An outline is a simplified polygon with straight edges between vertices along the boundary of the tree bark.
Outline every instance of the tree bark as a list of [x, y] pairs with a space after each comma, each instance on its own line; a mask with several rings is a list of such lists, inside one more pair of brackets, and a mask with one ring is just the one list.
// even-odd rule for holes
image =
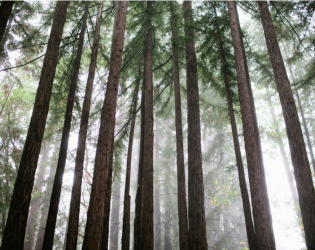
[[122, 237], [122, 250], [129, 250], [130, 246], [130, 188], [131, 168], [132, 152], [133, 146], [133, 142], [135, 126], [137, 109], [138, 95], [140, 83], [142, 76], [142, 58], [139, 67], [139, 71], [135, 89], [134, 94], [132, 108], [132, 117], [130, 131], [129, 136], [129, 140], [127, 156], [126, 175], [125, 185], [124, 202], [123, 224]]
[[170, 2], [171, 19], [172, 39], [173, 67], [174, 88], [175, 106], [175, 115], [176, 137], [176, 143], [177, 165], [177, 189], [178, 209], [179, 231], [179, 235], [180, 249], [184, 250], [189, 248], [189, 236], [188, 223], [187, 212], [186, 193], [185, 174], [184, 155], [183, 142], [182, 123], [181, 100], [180, 90], [179, 71], [177, 40], [177, 22], [175, 10], [176, 6], [175, 6], [174, 2]]
[[[2, 1], [0, 8], [0, 43], [1, 43], [4, 36], [5, 31], [6, 29], [7, 23], [11, 14], [13, 6], [15, 2], [16, 1]], [[1, 51], [0, 51], [1, 54], [3, 52]]]
[[[240, 147], [239, 143], [237, 127], [234, 112], [233, 103], [232, 101], [230, 84], [228, 72], [227, 73], [228, 66], [224, 51], [221, 32], [217, 22], [216, 24], [216, 29], [218, 38], [218, 42], [221, 60], [221, 70], [224, 75], [224, 80], [225, 90], [227, 101], [229, 113], [231, 127], [233, 139], [236, 160], [238, 172], [239, 182], [241, 193], [243, 205], [243, 209], [247, 234], [249, 248], [253, 250], [256, 249], [255, 239], [255, 235], [252, 217], [251, 207], [247, 187], [244, 168]], [[217, 18], [216, 9], [214, 6], [215, 17]]]
[[306, 241], [308, 249], [315, 249], [315, 191], [305, 145], [301, 128], [294, 100], [293, 95], [287, 75], [277, 39], [269, 11], [267, 2], [258, 2], [262, 22], [269, 54], [273, 69], [276, 83], [280, 99], [283, 114], [286, 125], [287, 136], [288, 136], [291, 155], [297, 187], [298, 194], [305, 234]]
[[259, 133], [257, 123], [255, 109], [249, 77], [247, 69], [247, 65], [243, 42], [241, 36], [237, 11], [235, 2], [228, 2], [228, 7], [235, 57], [239, 94], [241, 109], [243, 125], [245, 144], [248, 167], [250, 185], [253, 211], [254, 227], [256, 238], [256, 243], [257, 249], [275, 249], [275, 242], [273, 232], [269, 201], [265, 178], [264, 168], [261, 150]]
[[82, 52], [83, 50], [84, 37], [87, 17], [88, 5], [86, 3], [86, 7], [84, 12], [82, 26], [80, 34], [79, 41], [76, 58], [75, 57], [73, 72], [71, 78], [71, 83], [69, 89], [66, 111], [65, 115], [63, 128], [61, 141], [60, 145], [58, 161], [56, 171], [49, 208], [46, 225], [44, 237], [43, 248], [48, 250], [53, 248], [53, 243], [56, 223], [61, 192], [63, 176], [66, 163], [68, 147], [68, 143], [69, 139], [71, 126], [72, 114], [74, 103], [75, 94], [77, 86], [77, 81], [79, 73]]
[[[32, 250], [33, 248], [35, 237], [35, 231], [38, 230], [37, 226], [39, 217], [39, 213], [41, 205], [41, 197], [42, 196], [37, 193], [33, 198], [31, 202], [31, 208], [28, 217], [27, 225], [26, 230], [27, 240], [24, 244], [24, 249], [27, 250]], [[40, 166], [37, 177], [35, 185], [35, 189], [41, 194], [42, 194], [42, 190], [44, 186], [47, 164], [49, 157], [49, 147], [50, 146], [45, 143], [42, 153]]]
[[[128, 1], [116, 1], [115, 14], [110, 64], [110, 69], [105, 98], [101, 115], [101, 121], [95, 159], [95, 163], [91, 195], [86, 225], [85, 234], [83, 245], [83, 249], [100, 249], [102, 245], [107, 247], [106, 242], [101, 242], [103, 230], [108, 230], [111, 193], [112, 169], [113, 147], [115, 123], [115, 116], [118, 88], [120, 71], [122, 58], [127, 10]], [[103, 236], [108, 242], [108, 235]]]
[[147, 15], [147, 29], [145, 39], [144, 55], [145, 59], [144, 82], [144, 93], [145, 97], [144, 110], [144, 115], [145, 119], [144, 126], [144, 137], [143, 164], [143, 195], [142, 228], [142, 240], [140, 249], [153, 250], [154, 246], [153, 205], [153, 146], [154, 142], [153, 125], [154, 121], [153, 116], [153, 75], [152, 66], [153, 62], [152, 57], [152, 48], [153, 44], [152, 39], [152, 25], [153, 5], [153, 1], [147, 1], [146, 13]]
[[199, 91], [198, 88], [197, 65], [194, 40], [194, 33], [192, 25], [193, 22], [191, 1], [184, 1], [185, 38], [186, 40], [186, 57], [187, 79], [187, 104], [188, 116], [187, 120], [188, 124], [188, 188], [189, 206], [188, 210], [189, 224], [189, 239], [190, 249], [207, 249], [206, 225], [205, 218], [204, 195], [203, 175], [202, 164], [201, 138], [200, 127]]
[[119, 225], [120, 205], [120, 193], [121, 179], [120, 174], [121, 176], [121, 172], [117, 173], [117, 177], [115, 181], [114, 182], [114, 191], [112, 200], [111, 211], [110, 233], [110, 245], [109, 249], [112, 250], [118, 250], [118, 245]]
[[36, 96], [32, 115], [21, 159], [17, 178], [15, 184], [9, 212], [5, 231], [3, 236], [1, 249], [16, 249], [14, 250], [23, 249], [27, 219], [29, 207], [36, 169], [42, 141], [45, 129], [46, 120], [48, 112], [54, 77], [57, 64], [58, 54], [66, 16], [67, 8], [69, 1], [57, 2], [52, 29], [48, 43]]

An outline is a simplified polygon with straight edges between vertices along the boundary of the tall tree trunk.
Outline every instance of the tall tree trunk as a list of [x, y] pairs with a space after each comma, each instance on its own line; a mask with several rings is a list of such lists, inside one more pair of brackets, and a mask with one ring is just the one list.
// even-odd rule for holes
[[178, 41], [177, 36], [177, 19], [175, 11], [176, 10], [176, 6], [174, 2], [170, 2], [171, 19], [172, 39], [173, 67], [174, 86], [175, 106], [175, 115], [176, 137], [176, 143], [177, 165], [177, 189], [178, 209], [179, 231], [179, 235], [180, 249], [184, 250], [189, 248], [189, 238], [188, 223], [187, 212], [186, 193], [185, 174], [184, 155], [183, 142], [182, 123], [181, 100], [180, 90], [179, 75], [178, 50], [177, 45]]
[[[155, 181], [154, 186], [154, 249], [157, 250], [161, 250], [161, 242], [162, 244], [161, 234], [162, 230], [161, 229], [161, 214], [160, 193], [160, 178], [159, 171], [155, 171], [154, 176]], [[159, 156], [159, 137], [155, 137], [154, 150], [154, 157], [155, 165], [156, 167], [158, 162]], [[155, 123], [155, 131], [159, 131], [159, 127], [158, 123]]]
[[112, 201], [111, 209], [111, 213], [110, 232], [110, 245], [109, 249], [112, 250], [118, 250], [118, 244], [119, 242], [118, 238], [119, 232], [119, 225], [120, 205], [120, 197], [121, 177], [121, 172], [117, 173], [117, 177], [115, 181], [114, 182], [114, 186], [113, 190], [114, 190]]
[[168, 196], [165, 196], [165, 212], [164, 216], [165, 220], [164, 225], [165, 223], [164, 234], [164, 250], [170, 250], [172, 249], [172, 245], [170, 237], [170, 229], [171, 213], [170, 206], [170, 202], [166, 197]]
[[[8, 21], [12, 11], [13, 6], [15, 2], [16, 1], [2, 1], [0, 8], [0, 43], [1, 43], [4, 36], [5, 31], [7, 24]], [[0, 53], [2, 52], [1, 50]]]
[[130, 189], [131, 169], [131, 165], [133, 145], [134, 132], [135, 128], [136, 117], [137, 109], [138, 95], [140, 83], [142, 76], [142, 58], [139, 67], [139, 71], [135, 89], [134, 94], [132, 108], [132, 117], [130, 131], [129, 136], [129, 140], [127, 156], [126, 175], [125, 185], [124, 202], [123, 222], [122, 239], [122, 250], [129, 250], [130, 246]]
[[123, 49], [127, 10], [128, 1], [117, 1], [115, 8], [115, 16], [112, 43], [109, 75], [104, 103], [103, 106], [101, 116], [101, 121], [95, 159], [95, 163], [92, 187], [86, 225], [85, 234], [83, 245], [83, 249], [100, 249], [101, 244], [107, 247], [108, 235], [103, 236], [106, 240], [106, 242], [101, 242], [103, 231], [108, 229], [111, 192], [112, 170], [113, 147], [115, 122], [115, 116], [118, 88]]
[[55, 14], [50, 36], [48, 43], [36, 96], [32, 115], [27, 135], [16, 181], [14, 189], [9, 212], [5, 231], [3, 236], [1, 249], [16, 249], [14, 250], [23, 249], [26, 225], [32, 189], [33, 188], [36, 169], [45, 127], [49, 106], [50, 99], [52, 91], [53, 81], [57, 64], [58, 54], [66, 16], [67, 8], [69, 1], [61, 1], [56, 4]]
[[[221, 32], [217, 22], [216, 23], [216, 28], [218, 39], [218, 43], [220, 52], [221, 62], [221, 70], [224, 75], [224, 80], [225, 90], [227, 101], [229, 113], [231, 127], [233, 138], [234, 148], [237, 165], [239, 181], [243, 205], [243, 209], [245, 220], [248, 242], [249, 248], [253, 250], [256, 249], [255, 240], [255, 235], [252, 217], [251, 207], [247, 187], [244, 168], [240, 147], [239, 143], [237, 127], [234, 112], [233, 104], [231, 94], [231, 90], [228, 72], [227, 71], [229, 66], [228, 66], [224, 51]], [[215, 16], [217, 19], [216, 9], [214, 5], [214, 10]]]
[[307, 157], [307, 153], [299, 120], [292, 92], [285, 68], [271, 18], [267, 2], [258, 2], [262, 22], [269, 54], [271, 61], [282, 108], [283, 115], [286, 125], [287, 136], [288, 136], [291, 155], [297, 187], [298, 194], [305, 234], [306, 241], [308, 249], [315, 249], [315, 193], [309, 162]]
[[187, 120], [188, 124], [188, 187], [189, 207], [188, 211], [189, 223], [189, 239], [190, 249], [207, 249], [206, 225], [205, 218], [204, 195], [203, 175], [202, 164], [201, 138], [200, 127], [199, 90], [198, 89], [197, 64], [194, 40], [194, 33], [192, 23], [193, 22], [191, 1], [184, 1], [185, 36], [186, 38], [186, 57], [187, 79], [187, 102], [188, 116]]
[[59, 204], [61, 192], [63, 176], [66, 163], [68, 147], [68, 143], [69, 139], [71, 126], [72, 114], [74, 103], [75, 94], [77, 86], [77, 81], [79, 73], [82, 52], [83, 50], [84, 37], [86, 25], [88, 7], [87, 3], [84, 12], [82, 26], [80, 34], [79, 41], [76, 58], [75, 57], [73, 72], [71, 78], [71, 83], [70, 85], [64, 122], [60, 147], [59, 151], [59, 155], [53, 187], [47, 219], [44, 238], [43, 247], [45, 249], [52, 249], [53, 245], [54, 235], [57, 218]]
[[28, 220], [26, 230], [27, 240], [24, 245], [24, 249], [27, 250], [32, 250], [33, 248], [35, 237], [35, 231], [38, 230], [37, 225], [38, 223], [39, 213], [41, 205], [41, 198], [42, 190], [44, 185], [46, 172], [47, 164], [49, 157], [49, 147], [50, 146], [45, 143], [45, 145], [43, 145], [43, 149], [42, 153], [40, 166], [37, 177], [35, 185], [35, 189], [41, 194], [36, 193], [31, 202], [31, 208], [28, 216]]
[[41, 205], [41, 216], [38, 228], [37, 239], [36, 238], [35, 250], [40, 250], [44, 249], [42, 247], [43, 243], [46, 224], [49, 206], [50, 199], [52, 190], [53, 182], [56, 170], [55, 166], [56, 166], [59, 148], [59, 142], [61, 138], [61, 135], [58, 135], [54, 146], [55, 147], [54, 151], [47, 164], [49, 164], [50, 168], [47, 180], [46, 181], [46, 188], [43, 199], [42, 198]]
[[251, 87], [247, 70], [247, 65], [243, 42], [241, 36], [237, 11], [235, 2], [228, 2], [228, 8], [234, 49], [238, 84], [239, 94], [241, 109], [243, 125], [245, 144], [248, 167], [250, 185], [253, 211], [254, 227], [256, 238], [256, 243], [257, 249], [275, 249], [275, 242], [273, 232], [271, 215], [268, 195], [267, 191], [263, 161], [262, 156], [257, 122]]
[[138, 174], [137, 189], [135, 205], [135, 209], [134, 230], [134, 241], [133, 248], [134, 250], [139, 249], [140, 249], [141, 241], [142, 218], [142, 214], [143, 208], [142, 210], [143, 190], [143, 162], [144, 140], [144, 127], [145, 117], [144, 115], [145, 111], [144, 107], [145, 107], [144, 83], [144, 79], [143, 81], [142, 95], [141, 102], [141, 121], [140, 142], [140, 146]]
[[84, 160], [86, 147], [86, 141], [88, 126], [90, 112], [91, 100], [97, 60], [99, 45], [100, 35], [100, 31], [102, 16], [103, 0], [98, 5], [98, 9], [96, 23], [94, 33], [94, 37], [88, 77], [86, 87], [84, 100], [82, 110], [79, 133], [76, 156], [75, 165], [74, 177], [70, 203], [69, 218], [66, 242], [66, 250], [72, 250], [76, 249], [77, 245], [78, 230], [79, 222], [80, 204], [81, 192], [83, 169]]
[[153, 250], [154, 246], [153, 209], [153, 146], [154, 142], [153, 125], [154, 121], [153, 114], [153, 73], [152, 66], [153, 62], [152, 55], [152, 48], [153, 44], [152, 39], [152, 25], [153, 5], [153, 1], [147, 1], [146, 13], [147, 17], [147, 29], [145, 39], [144, 55], [145, 59], [144, 82], [144, 93], [145, 97], [144, 110], [144, 115], [145, 119], [144, 126], [144, 137], [143, 166], [143, 189], [142, 224], [142, 240], [140, 249]]

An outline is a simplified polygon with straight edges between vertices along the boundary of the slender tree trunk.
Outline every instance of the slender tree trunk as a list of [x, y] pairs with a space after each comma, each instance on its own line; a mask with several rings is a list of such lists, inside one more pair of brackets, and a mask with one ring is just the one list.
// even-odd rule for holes
[[77, 86], [77, 81], [79, 73], [81, 57], [83, 48], [84, 38], [87, 17], [88, 5], [86, 3], [86, 7], [84, 12], [82, 26], [79, 41], [76, 58], [75, 59], [73, 71], [71, 78], [71, 83], [70, 85], [64, 122], [61, 141], [59, 155], [53, 187], [47, 219], [43, 244], [43, 248], [48, 250], [53, 248], [53, 244], [55, 228], [57, 219], [58, 209], [60, 199], [62, 184], [63, 176], [66, 163], [68, 147], [68, 143], [69, 139], [71, 126], [72, 114], [74, 103], [75, 94]]
[[118, 245], [119, 225], [120, 205], [120, 193], [121, 179], [120, 174], [121, 176], [121, 172], [117, 173], [117, 177], [115, 181], [114, 182], [114, 192], [112, 200], [111, 216], [110, 231], [110, 245], [109, 249], [112, 250], [116, 250], [118, 249]]
[[[2, 1], [0, 8], [0, 43], [1, 43], [4, 36], [5, 31], [7, 24], [8, 21], [12, 11], [13, 6], [15, 2], [16, 1]], [[1, 50], [0, 52], [2, 52]]]
[[[135, 209], [134, 230], [134, 243], [133, 248], [134, 250], [139, 249], [140, 249], [141, 241], [142, 218], [142, 214], [143, 208], [142, 210], [143, 190], [143, 162], [144, 140], [144, 126], [145, 118], [144, 114], [145, 109], [144, 108], [145, 100], [144, 89], [144, 85], [142, 89], [141, 108], [141, 121], [140, 142], [140, 146], [138, 174], [137, 188]], [[144, 84], [144, 79], [143, 81], [143, 86]]]
[[101, 244], [107, 247], [108, 235], [103, 236], [106, 240], [106, 242], [101, 242], [103, 230], [108, 230], [110, 204], [112, 173], [113, 144], [114, 140], [115, 116], [119, 79], [122, 57], [127, 10], [128, 1], [117, 1], [115, 8], [115, 16], [113, 34], [110, 65], [110, 69], [105, 98], [102, 110], [101, 118], [101, 122], [96, 152], [95, 163], [91, 195], [86, 225], [85, 234], [83, 245], [83, 249], [100, 249]]
[[228, 9], [230, 18], [231, 30], [235, 55], [236, 68], [242, 117], [245, 143], [250, 185], [253, 210], [254, 226], [256, 238], [256, 243], [257, 249], [275, 249], [275, 244], [273, 232], [269, 201], [265, 179], [264, 167], [263, 163], [258, 129], [254, 103], [247, 69], [247, 65], [243, 42], [241, 36], [236, 6], [236, 2], [228, 2]]
[[[35, 237], [35, 231], [38, 230], [37, 225], [38, 223], [39, 213], [41, 205], [41, 195], [36, 194], [36, 196], [32, 199], [30, 212], [29, 212], [27, 225], [26, 230], [27, 240], [24, 245], [24, 249], [27, 250], [32, 250], [33, 248]], [[35, 189], [41, 194], [42, 194], [42, 191], [44, 184], [46, 172], [47, 164], [49, 157], [49, 147], [50, 146], [45, 143], [42, 153], [41, 161], [40, 166], [38, 173], [37, 178], [35, 185]]]
[[77, 245], [78, 229], [79, 223], [80, 203], [82, 180], [84, 159], [86, 146], [86, 141], [88, 126], [90, 112], [91, 100], [97, 60], [99, 46], [100, 34], [100, 30], [102, 18], [102, 13], [103, 1], [99, 2], [96, 23], [94, 33], [94, 37], [88, 77], [86, 87], [85, 94], [82, 111], [76, 155], [74, 177], [71, 198], [70, 204], [68, 228], [66, 242], [66, 250], [72, 250], [76, 249]]
[[177, 165], [177, 190], [178, 208], [179, 230], [179, 235], [180, 249], [182, 250], [189, 249], [189, 240], [188, 221], [187, 214], [186, 191], [185, 176], [184, 155], [183, 142], [182, 123], [181, 100], [180, 90], [179, 75], [178, 51], [177, 44], [177, 22], [175, 10], [176, 6], [174, 2], [170, 2], [171, 17], [172, 39], [173, 66], [174, 85], [175, 107], [175, 115], [176, 137], [176, 143]]
[[129, 136], [129, 140], [127, 157], [126, 174], [125, 186], [124, 201], [123, 226], [122, 235], [122, 250], [129, 250], [130, 246], [130, 187], [131, 169], [131, 165], [133, 145], [134, 132], [135, 126], [137, 109], [138, 95], [140, 83], [142, 76], [142, 58], [139, 67], [139, 71], [135, 90], [133, 100], [131, 124]]
[[[231, 95], [231, 91], [229, 79], [229, 76], [227, 72], [228, 66], [225, 55], [224, 50], [220, 28], [216, 22], [216, 27], [221, 60], [221, 69], [224, 75], [224, 80], [225, 90], [227, 101], [229, 113], [231, 128], [233, 137], [234, 147], [237, 165], [239, 181], [243, 205], [243, 209], [245, 220], [248, 242], [249, 248], [252, 250], [256, 249], [255, 240], [255, 235], [252, 217], [251, 207], [247, 187], [244, 168], [240, 147], [239, 143], [237, 127], [234, 112], [233, 104]], [[215, 17], [217, 18], [216, 10], [214, 6]]]
[[287, 134], [289, 141], [291, 155], [297, 187], [298, 194], [307, 245], [308, 249], [315, 249], [315, 193], [309, 162], [307, 157], [307, 153], [299, 120], [292, 92], [283, 61], [273, 25], [269, 11], [267, 2], [258, 2], [267, 45], [274, 73], [276, 83], [281, 103], [283, 115], [286, 125]]
[[37, 239], [36, 238], [35, 250], [40, 250], [44, 249], [42, 248], [44, 237], [45, 230], [50, 199], [52, 190], [53, 182], [56, 170], [55, 166], [56, 166], [59, 148], [59, 142], [62, 136], [58, 135], [54, 146], [55, 148], [53, 153], [51, 157], [49, 158], [53, 160], [48, 161], [50, 168], [47, 180], [46, 181], [46, 189], [41, 203], [41, 216], [38, 228]]
[[170, 205], [170, 201], [168, 201], [165, 197], [165, 212], [164, 216], [165, 220], [164, 237], [164, 250], [170, 250], [172, 249], [172, 245], [170, 237], [170, 226], [171, 216]]
[[153, 116], [153, 76], [152, 65], [153, 61], [152, 56], [152, 48], [153, 44], [152, 39], [152, 25], [153, 5], [153, 1], [147, 1], [146, 13], [148, 18], [147, 23], [147, 30], [145, 40], [144, 56], [145, 58], [144, 83], [144, 91], [145, 97], [144, 110], [145, 114], [144, 115], [145, 119], [144, 126], [144, 137], [143, 166], [143, 195], [142, 228], [142, 240], [140, 249], [153, 250], [154, 246], [153, 205], [153, 146], [154, 142], [153, 125], [154, 121]]
[[184, 1], [185, 36], [186, 38], [186, 57], [187, 79], [187, 102], [188, 116], [187, 120], [188, 124], [188, 187], [189, 207], [188, 211], [189, 223], [189, 239], [190, 249], [207, 249], [206, 225], [205, 218], [204, 195], [203, 175], [202, 164], [201, 140], [200, 125], [199, 93], [198, 88], [197, 67], [197, 63], [195, 51], [194, 36], [194, 32], [192, 26], [192, 22], [193, 22], [191, 1]]
[[54, 19], [50, 36], [48, 43], [41, 74], [32, 115], [21, 159], [17, 178], [15, 184], [9, 212], [5, 231], [3, 236], [1, 250], [9, 249], [23, 249], [26, 225], [29, 207], [36, 169], [42, 141], [44, 133], [46, 121], [52, 89], [53, 81], [57, 64], [58, 54], [66, 16], [67, 8], [69, 1], [62, 1], [57, 2]]

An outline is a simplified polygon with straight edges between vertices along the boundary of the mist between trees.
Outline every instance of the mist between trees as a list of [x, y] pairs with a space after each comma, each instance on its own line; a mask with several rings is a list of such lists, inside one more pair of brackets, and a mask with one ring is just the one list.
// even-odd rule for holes
[[0, 162], [0, 184], [1, 250], [17, 249], [103, 249], [165, 249], [229, 249], [234, 250], [315, 249], [315, 196], [314, 183], [315, 159], [313, 151], [315, 133], [314, 110], [314, 43], [315, 37], [314, 14], [315, 6], [313, 2], [213, 1], [98, 1], [2, 1], [0, 7]]

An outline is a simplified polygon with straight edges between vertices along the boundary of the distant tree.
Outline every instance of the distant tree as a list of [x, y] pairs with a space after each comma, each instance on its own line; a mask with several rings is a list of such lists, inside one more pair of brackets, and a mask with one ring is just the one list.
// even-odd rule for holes
[[28, 212], [38, 159], [45, 128], [45, 125], [48, 112], [54, 76], [57, 63], [59, 48], [67, 11], [68, 1], [57, 2], [50, 38], [48, 43], [47, 50], [43, 65], [39, 84], [37, 92], [32, 116], [20, 164], [17, 178], [15, 184], [6, 226], [2, 242], [1, 249], [23, 249]]

